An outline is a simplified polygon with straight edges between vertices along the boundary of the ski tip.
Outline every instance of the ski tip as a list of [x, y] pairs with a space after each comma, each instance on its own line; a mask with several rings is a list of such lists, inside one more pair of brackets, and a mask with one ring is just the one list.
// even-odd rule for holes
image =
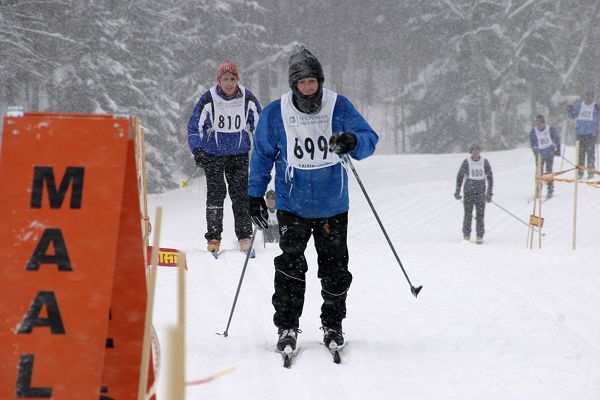
[[333, 362], [336, 364], [341, 364], [341, 358], [340, 354], [338, 350], [335, 350], [333, 353]]
[[414, 286], [410, 288], [413, 295], [414, 295], [416, 299], [418, 295], [419, 294], [423, 287], [424, 286], [419, 286], [415, 288]]
[[288, 369], [291, 368], [292, 362], [292, 358], [293, 350], [291, 346], [287, 345], [284, 349], [282, 353], [283, 359], [283, 367]]
[[291, 356], [286, 355], [285, 354], [284, 359], [283, 367], [288, 369], [291, 368], [292, 363], [291, 358]]

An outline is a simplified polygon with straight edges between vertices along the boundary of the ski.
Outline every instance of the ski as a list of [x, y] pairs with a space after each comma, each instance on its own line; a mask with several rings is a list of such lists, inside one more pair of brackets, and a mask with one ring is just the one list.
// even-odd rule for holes
[[[538, 200], [535, 198], [528, 197], [527, 199], [527, 203], [529, 204], [536, 201]], [[542, 203], [544, 203], [552, 198], [554, 196], [547, 197], [549, 196], [546, 196], [542, 198]]]
[[[220, 249], [222, 250], [210, 252], [215, 259], [219, 259], [220, 255], [224, 252], [228, 250], [229, 249]], [[255, 250], [253, 248], [250, 254], [250, 258], [255, 258], [256, 256]], [[230, 248], [229, 250], [231, 250]]]
[[290, 345], [287, 345], [281, 353], [282, 354], [283, 362], [283, 367], [288, 369], [291, 368], [292, 364], [294, 351]]
[[343, 346], [338, 347], [338, 346], [333, 340], [329, 345], [328, 349], [330, 352], [333, 358], [333, 362], [336, 364], [341, 364], [341, 356], [340, 352], [343, 347]]

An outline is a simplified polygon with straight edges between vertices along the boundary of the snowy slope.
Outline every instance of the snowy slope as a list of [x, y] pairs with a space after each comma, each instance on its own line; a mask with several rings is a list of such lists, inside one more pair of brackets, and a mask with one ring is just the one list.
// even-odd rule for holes
[[[355, 278], [348, 299], [348, 317], [344, 322], [347, 341], [342, 365], [335, 365], [321, 343], [319, 282], [316, 276], [316, 254], [311, 242], [307, 252], [309, 267], [299, 355], [290, 371], [281, 367], [281, 356], [275, 352], [276, 330], [272, 323], [273, 259], [279, 252], [275, 244], [264, 249], [260, 235], [256, 258], [250, 261], [227, 339], [220, 335], [225, 329], [244, 260], [242, 253], [229, 250], [218, 261], [205, 251], [204, 224], [205, 181], [198, 179], [187, 188], [150, 197], [150, 205], [164, 207], [161, 246], [179, 248], [187, 253], [189, 267], [187, 293], [187, 381], [202, 378], [233, 366], [235, 371], [207, 384], [187, 387], [187, 399], [548, 399], [600, 399], [600, 267], [597, 254], [600, 212], [597, 200], [600, 191], [586, 185], [579, 186], [577, 250], [572, 250], [573, 185], [558, 182], [554, 198], [542, 205], [546, 231], [542, 249], [526, 250], [527, 227], [491, 204], [487, 205], [485, 245], [462, 241], [462, 204], [453, 198], [456, 173], [466, 154], [377, 156], [354, 163], [414, 285], [425, 285], [418, 299], [414, 298], [353, 176], [350, 180], [351, 200], [349, 233], [350, 269]], [[529, 149], [482, 154], [489, 159], [495, 176], [494, 201], [526, 221], [532, 209], [533, 159]], [[175, 321], [176, 277], [174, 268], [159, 269], [154, 322], [163, 344], [165, 329]], [[226, 204], [224, 247], [235, 247], [230, 205]], [[162, 370], [159, 391], [163, 393], [167, 371]], [[574, 149], [566, 149], [570, 160]]]

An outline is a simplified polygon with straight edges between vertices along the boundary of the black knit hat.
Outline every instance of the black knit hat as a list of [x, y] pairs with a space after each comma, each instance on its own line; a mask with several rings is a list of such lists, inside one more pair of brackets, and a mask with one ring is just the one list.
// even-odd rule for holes
[[289, 60], [289, 82], [290, 88], [293, 88], [296, 82], [307, 77], [315, 77], [321, 84], [324, 80], [324, 76], [322, 66], [316, 57], [302, 44], [296, 44], [292, 50], [292, 54]]

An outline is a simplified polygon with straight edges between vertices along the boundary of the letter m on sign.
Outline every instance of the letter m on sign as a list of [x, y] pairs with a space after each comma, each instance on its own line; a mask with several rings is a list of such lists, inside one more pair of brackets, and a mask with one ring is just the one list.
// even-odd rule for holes
[[44, 185], [46, 183], [50, 205], [51, 208], [61, 208], [63, 202], [70, 185], [72, 187], [70, 209], [80, 209], [81, 205], [83, 189], [84, 171], [84, 167], [67, 167], [58, 189], [57, 188], [53, 168], [44, 166], [34, 166], [32, 189], [30, 208], [41, 208]]

